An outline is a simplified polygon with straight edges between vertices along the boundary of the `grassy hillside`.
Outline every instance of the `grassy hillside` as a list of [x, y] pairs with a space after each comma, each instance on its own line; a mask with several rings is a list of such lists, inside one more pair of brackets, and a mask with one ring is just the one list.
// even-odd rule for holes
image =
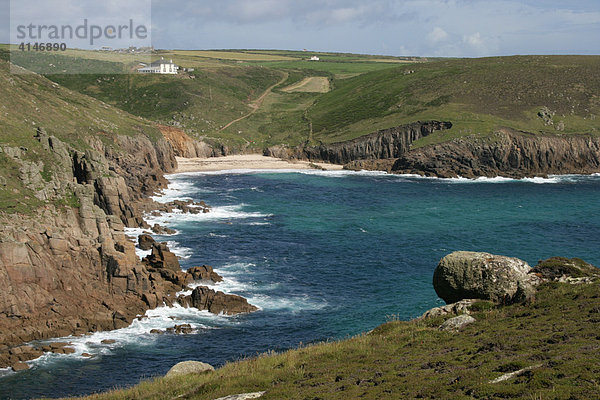
[[[162, 56], [195, 71], [177, 76], [164, 76], [115, 73], [111, 74], [47, 75], [50, 79], [73, 90], [94, 97], [129, 113], [162, 123], [179, 126], [192, 136], [210, 142], [258, 151], [273, 144], [329, 143], [351, 139], [382, 129], [422, 120], [449, 120], [455, 125], [452, 129], [423, 139], [414, 144], [420, 146], [473, 134], [488, 135], [502, 126], [538, 134], [598, 134], [600, 130], [600, 56], [524, 56], [471, 59], [425, 59], [364, 55], [271, 50], [226, 50], [204, 51], [171, 50], [157, 52], [154, 57]], [[90, 63], [98, 63], [107, 71], [135, 71], [136, 65], [127, 64], [119, 53], [88, 52], [71, 50], [62, 55], [48, 55], [53, 59], [43, 61], [61, 68], [70, 63], [80, 68]], [[332, 90], [327, 93], [286, 91], [307, 78], [328, 79]], [[313, 55], [318, 55], [322, 61], [307, 61]]]
[[[432, 119], [452, 121], [456, 127], [439, 137], [431, 136], [428, 140], [442, 140], [473, 133], [489, 134], [496, 128], [504, 126], [539, 134], [560, 133], [587, 133], [598, 134], [600, 130], [600, 99], [600, 56], [525, 56], [477, 59], [447, 60], [407, 66], [370, 73], [335, 83], [335, 89], [319, 98], [307, 114], [313, 123], [315, 138], [326, 142], [352, 138], [383, 128], [415, 121]], [[547, 125], [537, 114], [545, 106], [553, 115], [553, 125]]]
[[[308, 77], [321, 77], [332, 81], [344, 79], [373, 71], [392, 68], [414, 60], [402, 58], [344, 54], [279, 51], [158, 51], [154, 58], [161, 56], [187, 68], [194, 68], [194, 72], [173, 76], [121, 74], [125, 71], [134, 71], [136, 67], [118, 53], [92, 52], [70, 50], [64, 53], [47, 55], [36, 62], [42, 67], [54, 65], [57, 72], [46, 76], [63, 86], [96, 98], [130, 113], [162, 123], [180, 125], [190, 135], [207, 141], [223, 143], [237, 148], [250, 147], [258, 150], [269, 145], [282, 143], [299, 144], [309, 139], [310, 123], [305, 114], [321, 93], [287, 93], [281, 90]], [[96, 74], [59, 74], [70, 67], [77, 71], [84, 69], [87, 64], [111, 73]], [[266, 92], [267, 96], [253, 115], [224, 129], [227, 124], [254, 111], [255, 102]], [[306, 59], [315, 54], [319, 55], [323, 61], [313, 62]]]
[[[38, 127], [44, 128], [49, 135], [53, 135], [77, 149], [84, 149], [88, 146], [85, 141], [86, 137], [96, 136], [110, 146], [113, 135], [145, 135], [154, 141], [162, 135], [152, 122], [134, 116], [100, 101], [65, 88], [41, 76], [34, 74], [11, 74], [5, 53], [0, 53], [0, 97], [4, 99], [0, 105], [0, 147], [20, 148], [24, 160], [44, 164], [43, 176], [49, 179], [52, 173], [53, 160], [48, 152], [44, 150], [34, 136]], [[15, 160], [0, 151], [0, 181], [6, 185], [0, 184], [0, 210], [15, 212], [31, 212], [43, 203], [34, 197], [32, 191], [23, 186], [20, 169]]]
[[[509, 398], [532, 399], [591, 399], [600, 397], [598, 379], [600, 360], [598, 327], [600, 307], [597, 283], [589, 285], [573, 285], [553, 283], [542, 286], [534, 304], [497, 307], [487, 302], [476, 303], [473, 315], [477, 321], [457, 334], [438, 330], [444, 317], [412, 322], [394, 321], [379, 327], [369, 333], [344, 341], [314, 345], [280, 354], [269, 354], [227, 365], [213, 373], [144, 382], [131, 389], [90, 397], [94, 399], [174, 398], [191, 399], [213, 399], [231, 394], [266, 391], [265, 399], [411, 399], [415, 398], [490, 399]], [[536, 367], [502, 383], [489, 383], [502, 375], [529, 367]]]

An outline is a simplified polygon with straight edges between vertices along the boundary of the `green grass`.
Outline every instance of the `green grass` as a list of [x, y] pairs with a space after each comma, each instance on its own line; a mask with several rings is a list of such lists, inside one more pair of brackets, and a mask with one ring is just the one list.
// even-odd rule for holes
[[[130, 389], [95, 396], [91, 399], [177, 398], [192, 399], [212, 399], [231, 394], [261, 391], [267, 391], [264, 399], [388, 399], [413, 398], [491, 399], [502, 398], [537, 399], [590, 399], [600, 397], [600, 361], [598, 325], [600, 321], [600, 300], [598, 284], [574, 286], [554, 283], [543, 285], [534, 304], [495, 307], [486, 302], [476, 307], [473, 315], [477, 321], [459, 333], [442, 332], [436, 328], [444, 321], [442, 317], [421, 321], [395, 321], [382, 325], [371, 332], [346, 340], [303, 347], [280, 354], [271, 353], [229, 364], [213, 373], [147, 381]], [[535, 365], [542, 366], [506, 382], [494, 384], [488, 382], [506, 373]]]
[[[600, 56], [529, 56], [458, 60], [446, 60], [400, 67], [373, 72], [337, 82], [333, 91], [322, 96], [309, 111], [316, 138], [325, 142], [353, 138], [375, 130], [420, 120], [434, 119], [451, 121], [456, 125], [443, 139], [479, 133], [488, 134], [503, 126], [538, 134], [571, 134], [582, 133], [599, 134], [600, 120], [596, 117], [600, 112]], [[556, 113], [554, 119], [557, 123], [564, 120], [565, 130], [558, 133], [553, 126], [546, 126], [537, 113], [544, 105]]]

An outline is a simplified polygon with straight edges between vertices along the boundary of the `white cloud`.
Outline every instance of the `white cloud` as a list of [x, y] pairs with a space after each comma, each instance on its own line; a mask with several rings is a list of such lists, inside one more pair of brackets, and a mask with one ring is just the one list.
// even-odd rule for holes
[[435, 27], [427, 36], [428, 40], [434, 43], [442, 42], [443, 41], [447, 39], [449, 35], [446, 31], [439, 27]]

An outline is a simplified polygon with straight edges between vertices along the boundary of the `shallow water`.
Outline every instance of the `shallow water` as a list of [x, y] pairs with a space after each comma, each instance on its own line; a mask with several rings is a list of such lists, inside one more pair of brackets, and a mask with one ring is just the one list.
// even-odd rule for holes
[[[178, 235], [163, 237], [182, 258], [183, 267], [210, 264], [226, 279], [214, 288], [243, 296], [262, 309], [250, 315], [224, 317], [181, 308], [153, 310], [129, 328], [72, 339], [77, 354], [69, 356], [48, 355], [32, 363], [32, 370], [16, 374], [0, 372], [0, 398], [53, 397], [82, 394], [136, 384], [142, 379], [163, 374], [177, 362], [194, 359], [217, 365], [270, 350], [283, 350], [305, 343], [345, 337], [369, 330], [391, 318], [410, 319], [441, 303], [431, 285], [432, 273], [439, 259], [453, 250], [474, 250], [519, 257], [531, 263], [552, 256], [580, 257], [600, 266], [600, 177], [567, 176], [516, 181], [508, 179], [456, 180], [428, 179], [372, 173], [331, 172], [254, 172], [190, 174], [171, 177], [172, 185], [160, 201], [187, 198], [205, 201], [214, 207], [210, 214], [187, 215], [173, 214], [149, 219], [176, 229]], [[149, 335], [150, 329], [171, 327], [176, 323], [192, 323], [195, 335]], [[102, 345], [102, 339], [116, 339], [114, 345]], [[80, 356], [85, 352], [96, 355], [92, 360]]]

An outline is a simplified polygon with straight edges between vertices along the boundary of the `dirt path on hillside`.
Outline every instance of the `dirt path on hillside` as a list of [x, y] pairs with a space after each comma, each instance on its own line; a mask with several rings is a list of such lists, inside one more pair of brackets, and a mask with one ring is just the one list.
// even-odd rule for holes
[[259, 98], [249, 105], [252, 110], [247, 114], [239, 118], [232, 121], [219, 130], [220, 132], [226, 129], [232, 125], [251, 116], [259, 110], [264, 100], [272, 91], [275, 87], [281, 84], [286, 81], [289, 75], [286, 71], [284, 77], [280, 81], [273, 85], [268, 88]]

